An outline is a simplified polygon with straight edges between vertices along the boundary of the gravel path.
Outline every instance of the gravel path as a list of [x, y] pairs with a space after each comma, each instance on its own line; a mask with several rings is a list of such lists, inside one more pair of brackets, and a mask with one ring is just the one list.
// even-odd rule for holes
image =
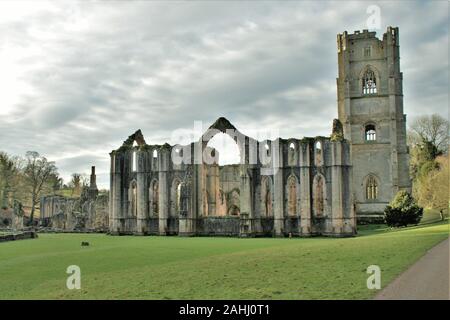
[[377, 300], [390, 300], [394, 299], [401, 300], [427, 300], [431, 299], [448, 300], [450, 299], [449, 289], [450, 285], [449, 280], [449, 266], [450, 262], [449, 253], [449, 238], [440, 243], [428, 251], [423, 257], [386, 287], [374, 298]]

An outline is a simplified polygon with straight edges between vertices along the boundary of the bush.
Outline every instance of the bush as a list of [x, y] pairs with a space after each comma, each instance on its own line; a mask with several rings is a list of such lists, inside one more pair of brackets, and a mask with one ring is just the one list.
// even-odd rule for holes
[[384, 215], [385, 222], [388, 226], [393, 227], [399, 227], [406, 226], [409, 224], [413, 224], [417, 225], [420, 221], [423, 215], [423, 208], [419, 207], [414, 201], [412, 197], [408, 192], [404, 191], [399, 191], [391, 203], [385, 208]]

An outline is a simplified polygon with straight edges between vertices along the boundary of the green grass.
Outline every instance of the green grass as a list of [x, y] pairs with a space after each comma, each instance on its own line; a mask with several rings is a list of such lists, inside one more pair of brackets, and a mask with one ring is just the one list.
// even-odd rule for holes
[[[380, 265], [382, 272], [382, 285], [385, 286], [433, 246], [449, 236], [448, 223], [437, 223], [391, 231], [386, 227], [362, 228], [359, 237], [338, 239], [323, 238], [287, 239], [266, 239], [151, 237], [115, 237], [98, 234], [40, 234], [38, 239], [0, 243], [0, 299], [227, 299], [369, 299], [377, 292], [366, 288], [367, 267], [373, 264]], [[66, 267], [74, 264], [81, 267], [81, 290], [67, 290], [66, 285]], [[91, 247], [80, 247], [81, 241], [90, 241]]]

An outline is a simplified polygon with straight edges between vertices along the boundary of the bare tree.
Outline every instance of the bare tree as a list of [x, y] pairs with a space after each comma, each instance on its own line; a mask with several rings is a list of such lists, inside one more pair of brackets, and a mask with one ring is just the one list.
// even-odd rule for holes
[[24, 176], [26, 184], [30, 189], [31, 203], [31, 208], [30, 221], [31, 225], [33, 225], [35, 209], [36, 206], [39, 202], [42, 194], [46, 187], [48, 187], [48, 183], [52, 181], [52, 179], [58, 175], [56, 167], [53, 162], [49, 162], [45, 157], [39, 155], [39, 153], [34, 151], [27, 151], [25, 159]]
[[431, 144], [433, 146], [441, 153], [448, 153], [448, 141], [449, 121], [436, 113], [431, 115], [425, 115], [415, 118], [410, 127], [408, 138], [411, 145], [416, 146], [427, 144]]

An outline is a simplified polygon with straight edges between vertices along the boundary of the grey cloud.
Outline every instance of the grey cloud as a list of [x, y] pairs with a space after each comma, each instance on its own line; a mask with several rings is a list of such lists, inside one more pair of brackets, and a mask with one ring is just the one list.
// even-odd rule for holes
[[[276, 127], [283, 137], [298, 137], [330, 134], [332, 119], [337, 116], [335, 79], [337, 74], [336, 33], [365, 29], [367, 4], [356, 2], [183, 2], [80, 2], [64, 4], [53, 3], [54, 10], [38, 12], [23, 19], [0, 25], [0, 51], [8, 42], [29, 52], [20, 62], [30, 70], [23, 76], [34, 92], [21, 95], [21, 101], [12, 112], [0, 118], [0, 150], [22, 155], [26, 150], [36, 150], [56, 160], [61, 173], [67, 178], [74, 171], [88, 171], [91, 164], [98, 165], [99, 179], [103, 187], [108, 187], [108, 152], [120, 145], [124, 139], [138, 128], [142, 129], [148, 143], [163, 143], [169, 139], [173, 130], [180, 128], [192, 129], [194, 120], [203, 120], [206, 127], [220, 116], [226, 116], [245, 133], [247, 128]], [[448, 105], [448, 14], [446, 3], [400, 2], [374, 2], [381, 7], [382, 29], [377, 31], [379, 38], [387, 25], [399, 25], [406, 112], [409, 119], [419, 114], [436, 112], [446, 116]]]

